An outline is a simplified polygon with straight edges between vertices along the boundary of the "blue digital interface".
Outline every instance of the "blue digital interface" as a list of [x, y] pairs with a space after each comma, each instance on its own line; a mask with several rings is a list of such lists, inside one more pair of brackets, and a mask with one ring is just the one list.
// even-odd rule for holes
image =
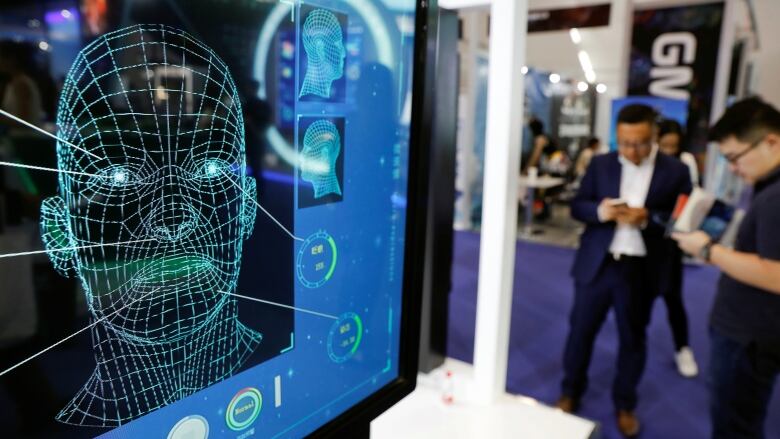
[[[45, 278], [73, 292], [75, 313], [58, 330], [54, 322], [42, 337], [33, 332], [7, 344], [4, 331], [18, 323], [0, 321], [0, 365], [0, 429], [22, 436], [32, 431], [47, 437], [278, 438], [305, 437], [398, 378], [411, 110], [416, 0], [295, 0], [247, 3], [240, 12], [221, 11], [216, 0], [196, 0], [213, 8], [152, 7], [148, 2], [86, 2], [82, 11], [62, 12], [57, 20], [78, 20], [80, 34], [69, 41], [71, 65], [50, 97], [58, 102], [47, 115], [54, 140], [46, 167], [21, 154], [14, 156], [20, 164], [59, 173], [50, 193], [40, 192], [40, 214], [27, 221], [36, 231]], [[36, 380], [35, 394], [29, 401], [4, 382]], [[35, 405], [42, 424], [32, 426], [24, 415]], [[12, 247], [0, 239], [0, 250], [10, 255]], [[0, 141], [15, 139], [0, 127]], [[20, 175], [34, 185], [40, 177]], [[56, 366], [68, 360], [67, 373]], [[45, 317], [30, 311], [36, 322]]]

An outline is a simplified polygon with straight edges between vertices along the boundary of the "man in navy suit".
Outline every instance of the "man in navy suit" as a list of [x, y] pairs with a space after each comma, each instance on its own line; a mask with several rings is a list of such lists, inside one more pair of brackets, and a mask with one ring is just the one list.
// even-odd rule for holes
[[619, 349], [612, 395], [616, 410], [618, 428], [624, 436], [634, 437], [641, 427], [634, 413], [637, 402], [637, 387], [644, 369], [646, 358], [646, 327], [649, 322], [654, 296], [665, 289], [673, 258], [669, 257], [676, 250], [672, 241], [665, 238], [663, 223], [669, 218], [679, 194], [691, 192], [691, 181], [687, 167], [674, 158], [659, 154], [656, 140], [655, 111], [646, 105], [629, 105], [619, 112], [617, 127], [618, 151], [593, 158], [571, 205], [572, 217], [586, 224], [572, 270], [575, 286], [575, 299], [570, 318], [570, 330], [564, 354], [564, 375], [561, 397], [556, 405], [566, 412], [575, 412], [587, 387], [587, 372], [596, 336], [610, 308], [614, 308], [619, 334]]

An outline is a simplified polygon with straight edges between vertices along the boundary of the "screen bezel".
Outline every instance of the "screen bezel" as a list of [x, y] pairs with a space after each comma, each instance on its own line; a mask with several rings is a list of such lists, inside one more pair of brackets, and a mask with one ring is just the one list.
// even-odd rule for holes
[[360, 402], [316, 430], [308, 437], [334, 437], [357, 426], [354, 431], [367, 431], [370, 422], [413, 391], [417, 382], [420, 331], [427, 209], [430, 142], [432, 130], [432, 113], [433, 95], [427, 91], [433, 89], [435, 68], [428, 63], [435, 61], [438, 9], [436, 0], [416, 0], [415, 12], [414, 65], [412, 88], [412, 103], [410, 135], [407, 202], [400, 327], [400, 340], [398, 366], [398, 377]]

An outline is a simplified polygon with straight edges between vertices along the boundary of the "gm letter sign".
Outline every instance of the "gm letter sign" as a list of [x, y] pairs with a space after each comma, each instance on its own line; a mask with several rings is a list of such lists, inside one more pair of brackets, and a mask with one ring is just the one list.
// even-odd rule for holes
[[651, 82], [649, 86], [649, 91], [651, 95], [665, 98], [687, 100], [691, 97], [687, 87], [693, 79], [693, 70], [692, 66], [696, 58], [697, 41], [695, 36], [688, 32], [674, 32], [659, 35], [653, 42], [652, 51], [652, 59], [654, 67], [650, 71]]

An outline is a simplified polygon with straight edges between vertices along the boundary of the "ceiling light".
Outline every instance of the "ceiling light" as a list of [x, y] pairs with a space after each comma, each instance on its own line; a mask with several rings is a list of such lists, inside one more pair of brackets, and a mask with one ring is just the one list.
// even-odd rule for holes
[[594, 69], [588, 54], [585, 50], [580, 50], [578, 53], [578, 57], [582, 68], [588, 82], [593, 84], [596, 80], [596, 77]]
[[560, 75], [556, 73], [553, 73], [549, 75], [549, 81], [554, 84], [555, 84], [559, 83], [561, 79]]
[[582, 40], [581, 35], [578, 29], [579, 28], [571, 28], [569, 32], [572, 42], [576, 45], [580, 44]]
[[522, 66], [521, 69], [521, 73], [522, 75], [526, 75], [528, 73], [529, 69], [527, 66]]
[[599, 83], [596, 87], [596, 91], [601, 94], [605, 93], [607, 91], [607, 87], [605, 84]]
[[587, 91], [589, 87], [588, 83], [587, 83], [583, 81], [579, 81], [577, 85], [577, 89], [581, 92], [585, 92]]

